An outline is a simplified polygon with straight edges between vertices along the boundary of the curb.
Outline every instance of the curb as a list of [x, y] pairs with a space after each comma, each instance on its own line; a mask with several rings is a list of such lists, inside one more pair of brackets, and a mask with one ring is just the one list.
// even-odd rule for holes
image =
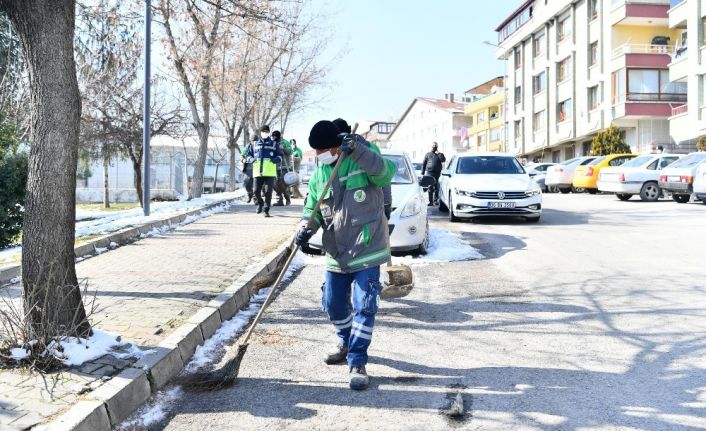
[[[164, 219], [155, 221], [142, 225], [127, 228], [103, 235], [88, 242], [78, 245], [74, 247], [74, 253], [76, 258], [88, 258], [102, 253], [106, 251], [97, 251], [97, 249], [109, 249], [109, 245], [114, 242], [121, 246], [126, 245], [141, 239], [141, 235], [149, 232], [155, 228], [169, 227], [168, 228], [176, 227], [188, 217], [195, 216], [219, 206], [235, 202], [241, 200], [238, 198], [231, 198], [212, 203], [200, 208], [196, 209]], [[21, 276], [21, 265], [14, 265], [0, 268], [0, 286], [7, 284], [13, 279]]]
[[148, 354], [78, 402], [67, 411], [49, 423], [33, 428], [37, 430], [78, 431], [109, 431], [126, 419], [154, 394], [180, 372], [190, 359], [198, 345], [202, 345], [206, 339], [210, 338], [222, 323], [232, 318], [238, 310], [248, 305], [250, 301], [250, 289], [255, 279], [274, 270], [279, 260], [287, 252], [288, 240], [263, 258], [264, 264], [260, 264], [244, 273], [220, 294], [198, 311], [153, 349], [153, 353]]

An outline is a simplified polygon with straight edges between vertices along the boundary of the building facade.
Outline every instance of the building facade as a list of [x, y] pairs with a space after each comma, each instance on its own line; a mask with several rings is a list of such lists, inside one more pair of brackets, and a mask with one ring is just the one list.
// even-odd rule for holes
[[389, 137], [396, 124], [395, 122], [374, 121], [362, 135], [365, 139], [376, 144], [380, 148], [389, 148]]
[[465, 106], [465, 113], [470, 119], [470, 126], [461, 130], [461, 139], [470, 152], [502, 152], [506, 151], [504, 136], [505, 132], [505, 118], [504, 113], [506, 96], [503, 77], [499, 77], [471, 89], [465, 93], [464, 98], [467, 102]]
[[466, 152], [467, 148], [461, 143], [461, 129], [470, 127], [470, 117], [465, 115], [463, 103], [456, 103], [451, 95], [444, 99], [439, 99], [419, 97], [415, 98], [404, 113], [392, 131], [389, 136], [389, 148], [406, 151], [414, 162], [420, 162], [426, 153], [430, 151], [432, 142], [437, 142], [439, 150], [448, 156], [460, 152]]
[[499, 39], [498, 58], [506, 60], [507, 82], [508, 151], [531, 160], [560, 161], [590, 153], [592, 137], [612, 124], [621, 128], [627, 142], [635, 152], [649, 152], [662, 145], [666, 150], [685, 152], [686, 148], [675, 144], [669, 133], [673, 109], [686, 103], [687, 86], [683, 83], [670, 81], [670, 66], [680, 32], [669, 25], [670, 0], [527, 0], [496, 28]]

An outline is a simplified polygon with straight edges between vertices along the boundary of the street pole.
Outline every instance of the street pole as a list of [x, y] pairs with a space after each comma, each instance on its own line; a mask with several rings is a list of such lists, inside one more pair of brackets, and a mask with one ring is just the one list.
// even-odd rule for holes
[[[243, 131], [244, 129], [243, 138], [243, 148], [247, 148], [248, 143], [250, 139], [249, 135], [249, 131], [247, 125], [247, 116], [243, 116], [244, 120]], [[244, 103], [243, 107], [244, 113], [247, 112], [247, 90], [244, 90]]]
[[150, 86], [151, 42], [151, 0], [146, 0], [145, 19], [145, 33], [144, 40], [145, 44], [144, 55], [144, 84], [143, 107], [143, 158], [144, 162], [143, 185], [143, 209], [145, 217], [150, 215], [150, 118]]

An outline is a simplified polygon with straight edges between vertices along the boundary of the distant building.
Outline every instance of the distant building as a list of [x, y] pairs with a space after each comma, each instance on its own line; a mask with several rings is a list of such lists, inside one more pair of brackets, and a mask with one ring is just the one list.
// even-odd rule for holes
[[430, 150], [432, 142], [437, 142], [440, 151], [449, 156], [458, 152], [464, 152], [468, 150], [461, 142], [461, 128], [468, 128], [471, 124], [471, 118], [465, 115], [463, 103], [455, 102], [453, 94], [448, 94], [445, 99], [418, 97], [413, 100], [389, 135], [389, 148], [406, 151], [415, 162], [421, 161], [426, 153]]
[[387, 148], [389, 144], [389, 136], [397, 123], [394, 122], [375, 121], [370, 125], [368, 130], [361, 134], [367, 141], [375, 143], [378, 147], [383, 148]]
[[471, 89], [464, 93], [465, 109], [465, 113], [470, 119], [471, 123], [469, 127], [461, 130], [461, 139], [470, 152], [502, 152], [506, 150], [504, 145], [505, 123], [504, 113], [505, 107], [505, 96], [504, 81], [502, 77], [498, 77]]

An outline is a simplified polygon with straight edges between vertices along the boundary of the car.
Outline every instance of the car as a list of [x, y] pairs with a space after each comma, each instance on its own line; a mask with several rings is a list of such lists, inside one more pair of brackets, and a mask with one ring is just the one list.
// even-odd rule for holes
[[638, 154], [612, 154], [598, 157], [586, 165], [578, 166], [575, 168], [572, 184], [574, 188], [584, 188], [589, 194], [596, 194], [598, 191], [597, 183], [599, 173], [603, 168], [611, 166], [620, 166], [626, 162], [636, 157]]
[[[391, 161], [396, 165], [397, 169], [391, 185], [392, 203], [392, 211], [388, 224], [390, 232], [390, 247], [392, 252], [416, 252], [425, 255], [429, 246], [429, 228], [427, 208], [424, 189], [435, 182], [434, 178], [427, 175], [418, 180], [412, 164], [406, 152], [385, 149], [381, 151], [383, 157]], [[323, 254], [322, 237], [322, 229], [319, 230], [301, 250], [310, 254]]]
[[693, 186], [694, 192], [697, 198], [701, 200], [706, 205], [706, 163], [699, 164], [699, 166], [694, 177]]
[[555, 187], [552, 186], [550, 191], [550, 187], [546, 186], [546, 172], [549, 167], [556, 165], [556, 163], [551, 163], [540, 162], [536, 163], [532, 163], [525, 166], [525, 169], [531, 178], [539, 185], [543, 192], [556, 191]]
[[679, 203], [685, 203], [689, 202], [694, 191], [693, 184], [697, 169], [706, 162], [706, 152], [693, 152], [673, 163], [662, 171], [659, 180], [659, 186], [664, 190], [672, 194], [672, 199]]
[[418, 178], [421, 178], [423, 175], [422, 171], [423, 163], [418, 162], [414, 162], [413, 165], [413, 167]]
[[487, 216], [502, 216], [523, 217], [529, 221], [539, 221], [542, 211], [542, 192], [538, 184], [533, 181], [516, 158], [510, 154], [494, 153], [480, 153], [469, 155], [456, 155], [449, 162], [446, 169], [442, 171], [439, 183], [439, 209], [443, 212], [448, 212], [450, 221], [454, 222], [459, 220]]
[[639, 195], [641, 200], [649, 202], [657, 201], [662, 195], [662, 191], [659, 186], [659, 176], [662, 170], [682, 156], [677, 154], [645, 154], [628, 161], [617, 167], [606, 167], [600, 171], [597, 186], [600, 191], [615, 193], [618, 199], [625, 201], [629, 200], [633, 195]]
[[595, 159], [595, 156], [583, 156], [567, 160], [556, 165], [550, 167], [546, 170], [545, 185], [548, 187], [553, 187], [557, 189], [562, 193], [566, 194], [572, 191], [572, 183], [575, 169], [579, 166], [586, 165]]

